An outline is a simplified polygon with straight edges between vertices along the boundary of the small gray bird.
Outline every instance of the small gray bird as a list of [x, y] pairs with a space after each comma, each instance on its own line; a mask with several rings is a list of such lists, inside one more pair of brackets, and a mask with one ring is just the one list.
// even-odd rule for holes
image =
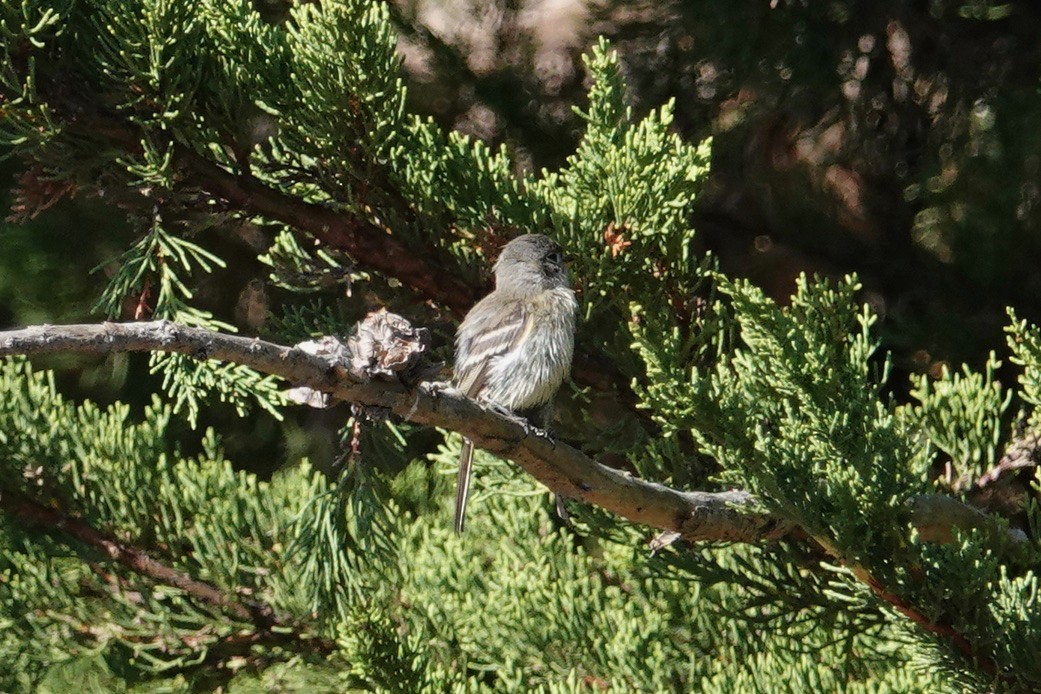
[[[467, 396], [507, 410], [541, 427], [547, 423], [553, 397], [571, 368], [577, 302], [569, 283], [564, 254], [559, 244], [542, 234], [527, 234], [514, 239], [503, 248], [494, 267], [495, 289], [471, 309], [459, 327], [456, 340], [455, 374], [457, 387]], [[456, 498], [455, 531], [463, 532], [473, 454], [472, 442], [464, 438], [460, 459]]]

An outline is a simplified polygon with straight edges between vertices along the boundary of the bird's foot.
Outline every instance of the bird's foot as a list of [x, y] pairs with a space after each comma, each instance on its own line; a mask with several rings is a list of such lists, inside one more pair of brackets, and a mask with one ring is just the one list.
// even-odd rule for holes
[[446, 392], [454, 390], [453, 384], [449, 381], [427, 381], [422, 384], [427, 390], [430, 395], [436, 397]]
[[557, 440], [553, 433], [548, 429], [539, 428], [529, 424], [527, 431], [526, 429], [526, 434], [541, 438], [547, 441], [554, 450], [556, 448]]
[[487, 403], [487, 408], [491, 411], [507, 419], [523, 428], [525, 437], [532, 436], [543, 439], [550, 443], [554, 449], [556, 446], [556, 439], [552, 432], [546, 428], [541, 428], [535, 425], [528, 419], [496, 403]]
[[497, 403], [491, 402], [486, 402], [487, 409], [502, 417], [507, 419], [523, 428], [527, 436], [533, 427], [526, 418], [515, 413], [509, 409]]

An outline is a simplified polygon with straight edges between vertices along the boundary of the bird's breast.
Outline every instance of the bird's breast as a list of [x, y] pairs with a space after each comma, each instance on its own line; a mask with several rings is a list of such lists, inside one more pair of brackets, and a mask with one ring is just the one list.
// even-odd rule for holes
[[550, 402], [570, 369], [573, 356], [576, 302], [573, 292], [565, 287], [544, 291], [532, 299], [532, 319], [530, 329], [517, 348], [498, 358], [491, 368], [484, 396], [514, 411], [526, 410], [544, 405]]

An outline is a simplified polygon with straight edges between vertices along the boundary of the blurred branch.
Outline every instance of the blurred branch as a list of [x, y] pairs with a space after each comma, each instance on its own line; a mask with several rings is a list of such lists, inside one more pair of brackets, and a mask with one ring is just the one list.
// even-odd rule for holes
[[[408, 421], [459, 432], [493, 454], [513, 461], [556, 493], [593, 504], [629, 520], [674, 533], [688, 541], [759, 542], [804, 536], [795, 523], [766, 511], [751, 493], [736, 490], [721, 492], [681, 491], [602, 465], [570, 445], [527, 434], [523, 425], [484, 408], [452, 389], [433, 383], [403, 384], [400, 379], [376, 382], [357, 365], [367, 362], [369, 355], [353, 355], [349, 361], [332, 361], [293, 347], [160, 321], [140, 323], [116, 323], [34, 327], [0, 333], [0, 356], [34, 355], [64, 352], [103, 354], [133, 351], [162, 351], [241, 364], [352, 403], [388, 409]], [[986, 537], [1021, 544], [1026, 538], [1018, 531], [1009, 531], [1001, 522], [949, 497], [925, 494], [907, 501], [909, 519], [924, 541], [952, 542], [957, 531], [982, 530]]]
[[[459, 275], [437, 264], [434, 253], [410, 248], [397, 240], [389, 230], [367, 220], [289, 195], [266, 184], [249, 174], [235, 174], [182, 145], [174, 147], [175, 161], [190, 173], [186, 185], [200, 189], [227, 202], [241, 212], [273, 219], [305, 232], [331, 247], [347, 252], [360, 264], [400, 281], [425, 297], [443, 305], [459, 318], [478, 300], [477, 291], [461, 280]], [[132, 125], [107, 115], [93, 113], [89, 116], [72, 117], [71, 122], [82, 132], [95, 136], [100, 135], [129, 152], [140, 151], [140, 140]]]
[[84, 520], [43, 505], [20, 494], [5, 489], [0, 492], [0, 510], [23, 523], [75, 539], [136, 574], [146, 577], [160, 584], [176, 587], [198, 602], [214, 607], [235, 619], [253, 624], [256, 629], [254, 633], [239, 635], [237, 639], [251, 644], [276, 643], [283, 645], [295, 641], [305, 644], [308, 649], [324, 653], [332, 652], [334, 646], [326, 640], [302, 634], [298, 626], [283, 621], [268, 605], [244, 600], [228, 594], [215, 586], [160, 562], [142, 550], [124, 543], [111, 536], [96, 529]]
[[178, 149], [178, 158], [191, 173], [191, 183], [247, 213], [277, 220], [308, 233], [329, 246], [345, 251], [361, 264], [381, 273], [399, 280], [425, 297], [449, 308], [458, 318], [478, 299], [476, 290], [463, 282], [458, 273], [450, 272], [432, 260], [435, 255], [412, 249], [401, 243], [385, 229], [367, 221], [284, 193], [250, 176], [238, 176], [184, 147]]

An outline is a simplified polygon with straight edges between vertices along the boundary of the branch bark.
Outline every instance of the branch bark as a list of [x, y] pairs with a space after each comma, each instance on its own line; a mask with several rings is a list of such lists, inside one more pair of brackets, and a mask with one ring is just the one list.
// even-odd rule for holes
[[411, 388], [394, 381], [374, 381], [344, 365], [333, 363], [294, 347], [160, 321], [136, 323], [112, 323], [33, 327], [0, 333], [0, 356], [49, 354], [63, 352], [106, 354], [121, 352], [162, 351], [247, 365], [261, 372], [281, 377], [293, 384], [325, 392], [340, 400], [389, 410], [411, 422], [453, 430], [468, 436], [477, 446], [515, 462], [555, 492], [596, 505], [635, 522], [678, 533], [689, 541], [757, 542], [781, 538], [795, 530], [794, 524], [765, 512], [753, 512], [755, 501], [748, 492], [685, 492], [635, 478], [631, 474], [602, 465], [570, 446], [527, 435], [521, 425], [484, 408], [453, 390], [426, 383]]
[[[337, 399], [362, 405], [384, 408], [411, 422], [448, 429], [465, 435], [478, 446], [516, 463], [553, 491], [597, 506], [629, 520], [675, 534], [690, 542], [760, 542], [803, 536], [795, 523], [765, 511], [752, 494], [738, 490], [710, 492], [676, 490], [601, 464], [569, 445], [526, 434], [520, 424], [484, 408], [452, 389], [427, 382], [410, 387], [395, 381], [376, 381], [350, 367], [307, 353], [298, 348], [161, 321], [137, 323], [112, 323], [33, 327], [0, 333], [0, 356], [33, 355], [67, 352], [102, 354], [137, 351], [161, 351], [242, 364], [302, 386], [329, 393]], [[952, 498], [928, 494], [908, 500], [909, 519], [925, 541], [951, 542], [956, 530], [980, 529], [1016, 543], [1026, 541], [1021, 532], [1008, 530], [1000, 522]]]

